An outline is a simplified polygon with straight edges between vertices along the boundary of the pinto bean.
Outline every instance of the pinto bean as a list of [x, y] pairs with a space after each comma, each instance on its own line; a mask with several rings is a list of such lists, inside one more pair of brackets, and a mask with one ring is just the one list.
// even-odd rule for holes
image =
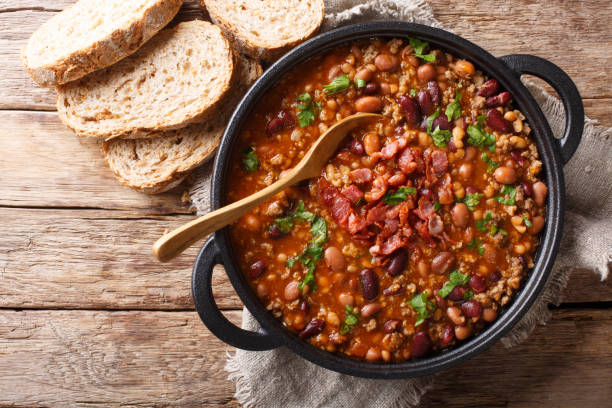
[[341, 74], [342, 73], [342, 69], [341, 65], [335, 65], [329, 70], [328, 75], [328, 80], [331, 81]]
[[343, 305], [345, 306], [348, 305], [352, 306], [354, 303], [354, 296], [350, 294], [346, 293], [341, 293], [338, 298], [339, 302]]
[[300, 293], [299, 284], [297, 281], [290, 281], [285, 287], [284, 292], [284, 296], [287, 301], [291, 302], [299, 298]]
[[382, 53], [377, 55], [375, 59], [374, 63], [377, 69], [384, 72], [393, 72], [397, 70], [400, 65], [400, 61], [398, 57], [394, 55], [386, 54]]
[[464, 160], [467, 161], [471, 161], [475, 158], [477, 154], [477, 150], [476, 148], [472, 146], [468, 146], [465, 150]]
[[490, 322], [494, 321], [497, 317], [497, 313], [494, 309], [490, 308], [485, 308], [482, 313], [482, 317], [486, 322]]
[[516, 172], [513, 168], [505, 166], [497, 168], [494, 173], [494, 178], [495, 176], [496, 181], [502, 184], [513, 184], [517, 180], [517, 176]]
[[527, 232], [531, 235], [537, 235], [544, 228], [545, 222], [544, 218], [541, 216], [536, 216], [532, 218], [531, 222], [531, 226], [527, 228]]
[[532, 185], [533, 191], [533, 196], [535, 201], [538, 206], [543, 207], [545, 204], [548, 190], [547, 185], [540, 181], [537, 182]]
[[474, 65], [470, 62], [466, 60], [458, 60], [455, 64], [455, 68], [454, 68], [458, 75], [462, 77], [468, 77], [474, 74], [475, 73], [475, 69]]
[[453, 306], [446, 308], [446, 313], [448, 317], [454, 324], [459, 325], [463, 324], [465, 323], [465, 319], [460, 308]]
[[318, 319], [312, 319], [303, 330], [299, 334], [300, 339], [306, 339], [315, 335], [321, 332], [325, 325], [325, 321]]
[[389, 287], [385, 288], [382, 292], [384, 296], [391, 296], [396, 295], [402, 292], [403, 290], [402, 286], [398, 283], [397, 282], [392, 284]]
[[366, 68], [361, 68], [363, 69], [358, 70], [356, 74], [355, 73], [355, 78], [357, 78], [366, 81], [366, 82], [371, 80], [373, 74], [372, 71]]
[[360, 314], [362, 318], [366, 318], [370, 317], [380, 311], [382, 307], [380, 303], [376, 302], [372, 302], [374, 303], [369, 303], [361, 307], [360, 312]]
[[400, 249], [400, 250], [396, 251], [390, 261], [387, 267], [387, 271], [390, 276], [396, 276], [400, 274], [404, 269], [406, 265], [408, 259], [408, 255], [405, 251]]
[[361, 271], [360, 276], [363, 297], [368, 300], [374, 299], [378, 294], [378, 279], [375, 273], [370, 269], [365, 269]]
[[383, 328], [386, 333], [390, 333], [398, 331], [401, 327], [401, 321], [397, 319], [390, 319], [385, 322]]
[[377, 133], [371, 132], [364, 136], [363, 142], [366, 154], [370, 156], [375, 153], [380, 151], [380, 139]]
[[511, 125], [502, 115], [497, 109], [490, 109], [487, 113], [486, 122], [490, 127], [499, 132], [504, 133], [511, 133], [513, 129]]
[[373, 96], [365, 96], [356, 100], [354, 104], [355, 108], [357, 112], [363, 112], [374, 113], [379, 111], [383, 108], [383, 103], [381, 99], [377, 97]]
[[340, 250], [334, 246], [330, 246], [325, 250], [324, 254], [324, 258], [326, 265], [334, 271], [340, 271], [344, 269], [346, 265], [346, 261], [344, 256]]
[[466, 204], [462, 203], [458, 203], [454, 205], [451, 211], [451, 215], [452, 221], [454, 225], [460, 228], [465, 228], [468, 224], [470, 220], [471, 215], [469, 210]]
[[388, 183], [391, 186], [399, 186], [405, 183], [406, 179], [406, 176], [402, 173], [399, 173], [395, 174], [389, 178]]
[[422, 357], [428, 354], [431, 348], [432, 344], [431, 340], [428, 334], [424, 331], [420, 331], [415, 334], [413, 338], [412, 349], [412, 356], [416, 358]]
[[455, 258], [453, 254], [449, 252], [441, 252], [436, 255], [433, 259], [431, 263], [431, 269], [433, 273], [440, 274], [445, 274], [451, 270], [455, 263]]
[[464, 340], [468, 338], [471, 334], [472, 330], [471, 326], [456, 326], [455, 329], [455, 337], [459, 340]]
[[472, 176], [474, 171], [474, 165], [471, 163], [462, 163], [460, 166], [458, 171], [460, 176], [465, 180], [469, 180]]
[[435, 67], [431, 64], [427, 63], [418, 67], [417, 72], [417, 78], [421, 83], [425, 83], [432, 80], [436, 77], [436, 71]]

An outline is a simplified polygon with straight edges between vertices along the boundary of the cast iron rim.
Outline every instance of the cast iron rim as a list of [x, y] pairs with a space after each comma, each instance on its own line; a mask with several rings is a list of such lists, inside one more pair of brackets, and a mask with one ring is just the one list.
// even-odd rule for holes
[[216, 158], [211, 191], [211, 209], [220, 208], [225, 194], [225, 181], [235, 139], [239, 136], [242, 125], [261, 96], [294, 66], [318, 54], [323, 53], [336, 46], [353, 40], [377, 37], [400, 37], [415, 36], [459, 56], [470, 60], [483, 72], [499, 81], [502, 87], [512, 93], [516, 105], [525, 116], [533, 131], [533, 136], [539, 151], [549, 192], [547, 206], [547, 218], [541, 241], [534, 259], [535, 264], [519, 292], [498, 319], [478, 335], [451, 349], [423, 359], [393, 364], [375, 364], [354, 360], [321, 350], [300, 339], [284, 328], [280, 322], [267, 312], [249, 286], [236, 261], [232, 251], [227, 227], [216, 232], [214, 237], [220, 251], [227, 275], [240, 298], [265, 331], [276, 338], [280, 338], [282, 343], [307, 360], [331, 370], [355, 376], [374, 378], [406, 378], [431, 374], [458, 364], [479, 354], [491, 346], [511, 329], [532, 306], [546, 282], [559, 246], [563, 225], [565, 194], [562, 164], [557, 143], [541, 110], [529, 92], [520, 81], [518, 74], [511, 70], [495, 57], [473, 43], [443, 30], [418, 24], [401, 22], [371, 22], [347, 26], [320, 35], [295, 48], [272, 65], [254, 84], [235, 110], [224, 133]]

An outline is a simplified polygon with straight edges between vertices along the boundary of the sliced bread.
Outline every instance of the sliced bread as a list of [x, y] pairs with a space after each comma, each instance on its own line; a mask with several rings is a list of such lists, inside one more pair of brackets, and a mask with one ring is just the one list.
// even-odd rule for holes
[[79, 78], [93, 71], [107, 67], [137, 50], [143, 44], [173, 19], [184, 0], [132, 0], [128, 1], [110, 0], [102, 0], [93, 2], [89, 0], [81, 0], [50, 19], [34, 32], [22, 51], [22, 62], [32, 77], [39, 85], [48, 86], [62, 84]]
[[121, 136], [129, 138], [145, 137], [154, 132], [181, 128], [191, 123], [202, 122], [213, 114], [218, 104], [229, 90], [236, 68], [236, 56], [228, 41], [218, 27], [208, 22], [196, 20], [182, 23], [173, 28], [163, 30], [132, 55], [105, 69], [94, 72], [78, 80], [57, 87], [58, 92], [57, 107], [60, 119], [80, 136], [110, 138]]
[[277, 57], [287, 49], [296, 45], [312, 36], [320, 26], [324, 17], [324, 0], [270, 0], [266, 1], [254, 0], [199, 0], [209, 13], [214, 22], [223, 28], [224, 32], [232, 39], [239, 51], [258, 59], [271, 60]]
[[227, 119], [246, 90], [262, 74], [262, 68], [256, 61], [244, 56], [239, 63], [239, 77], [237, 83], [223, 102], [218, 116], [211, 122], [199, 124], [193, 124], [181, 129], [158, 133], [155, 137], [144, 139], [115, 139], [104, 142], [102, 149], [109, 167], [123, 184], [148, 194], [157, 194], [168, 190], [176, 186], [193, 170], [212, 156], [220, 141]]

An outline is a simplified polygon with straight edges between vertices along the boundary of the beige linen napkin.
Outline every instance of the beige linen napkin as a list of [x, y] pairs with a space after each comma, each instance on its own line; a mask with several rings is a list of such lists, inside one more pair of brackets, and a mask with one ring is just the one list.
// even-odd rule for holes
[[[609, 239], [612, 231], [612, 204], [610, 197], [612, 189], [611, 128], [596, 126], [593, 120], [586, 119], [582, 143], [573, 158], [564, 168], [567, 192], [567, 207], [563, 240], [553, 272], [536, 304], [502, 341], [505, 346], [510, 347], [525, 339], [537, 324], [543, 324], [550, 319], [549, 303], [558, 304], [561, 300], [561, 293], [573, 268], [588, 268], [601, 275], [602, 280], [606, 279], [612, 256], [612, 250]], [[247, 407], [409, 407], [418, 405], [422, 395], [433, 386], [434, 377], [387, 381], [362, 379], [336, 373], [310, 363], [283, 347], [272, 351], [254, 352], [239, 350], [229, 356], [226, 369], [236, 384], [236, 400]], [[422, 0], [370, 0], [362, 3], [356, 0], [327, 0], [326, 5], [326, 17], [322, 30], [328, 30], [349, 23], [381, 19], [410, 21], [437, 27], [442, 25], [434, 18], [432, 8]], [[531, 81], [524, 81], [545, 113], [555, 135], [563, 134], [565, 121], [562, 103]], [[198, 171], [190, 194], [199, 214], [209, 212], [211, 163]], [[245, 308], [243, 312], [242, 328], [256, 331], [260, 326]]]

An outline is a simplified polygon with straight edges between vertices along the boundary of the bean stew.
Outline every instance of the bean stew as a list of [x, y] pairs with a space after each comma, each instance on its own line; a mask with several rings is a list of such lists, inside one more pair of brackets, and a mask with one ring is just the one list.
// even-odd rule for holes
[[232, 159], [227, 202], [236, 201], [271, 184], [297, 163], [316, 139], [332, 124], [356, 112], [381, 112], [384, 118], [353, 130], [318, 177], [285, 190], [230, 226], [230, 236], [240, 267], [266, 308], [289, 330], [318, 348], [368, 362], [401, 362], [443, 350], [470, 338], [496, 319], [519, 290], [533, 263], [533, 258], [545, 220], [547, 187], [538, 177], [542, 167], [529, 125], [512, 103], [512, 95], [470, 63], [416, 38], [364, 40], [338, 47], [293, 69], [262, 99], [247, 121]]

